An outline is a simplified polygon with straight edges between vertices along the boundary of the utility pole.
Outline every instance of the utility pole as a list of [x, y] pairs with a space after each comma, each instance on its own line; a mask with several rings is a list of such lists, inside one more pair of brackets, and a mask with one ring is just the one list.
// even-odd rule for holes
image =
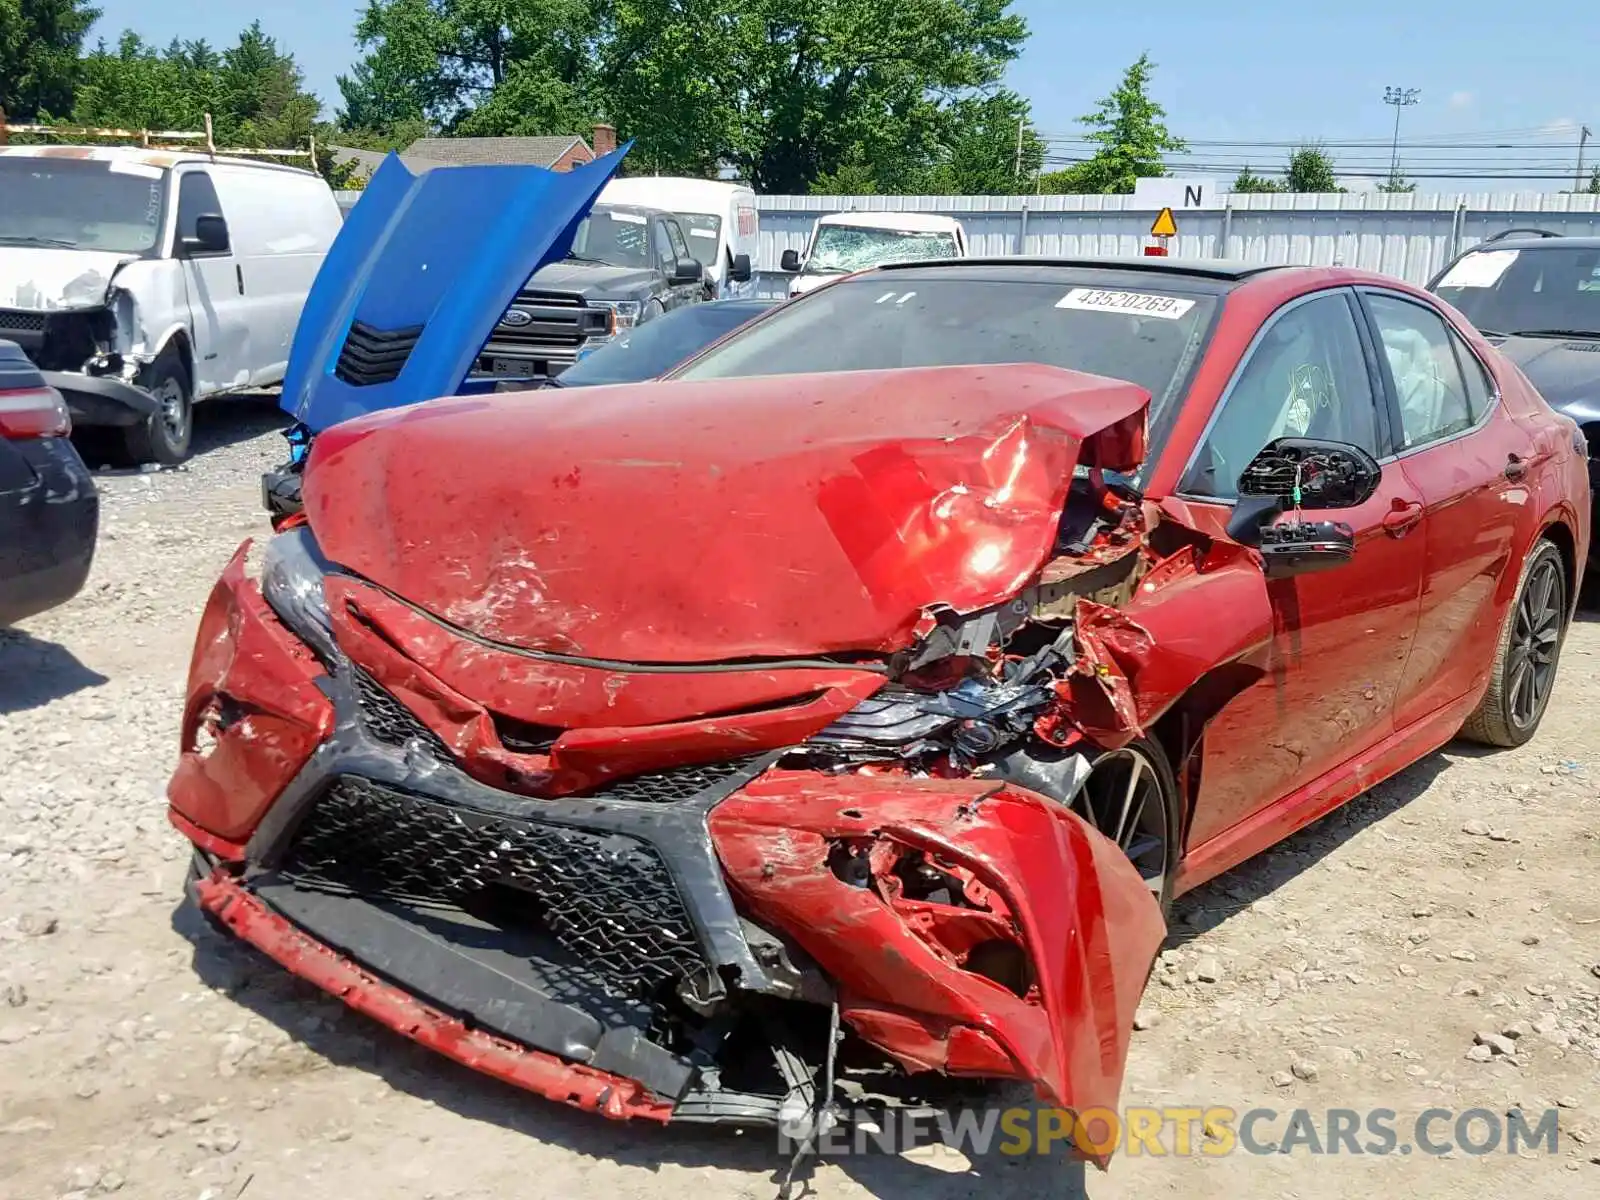
[[1014, 169], [1014, 176], [1020, 179], [1021, 175], [1024, 139], [1025, 118], [1019, 118]]
[[1585, 190], [1585, 184], [1583, 178], [1585, 144], [1592, 133], [1586, 125], [1581, 127], [1577, 158], [1577, 163], [1574, 182], [1574, 192], [1581, 192]]
[[1401, 113], [1404, 107], [1417, 104], [1421, 89], [1390, 86], [1385, 88], [1384, 103], [1394, 106], [1396, 113], [1391, 162], [1390, 185], [1399, 184], [1398, 148]]

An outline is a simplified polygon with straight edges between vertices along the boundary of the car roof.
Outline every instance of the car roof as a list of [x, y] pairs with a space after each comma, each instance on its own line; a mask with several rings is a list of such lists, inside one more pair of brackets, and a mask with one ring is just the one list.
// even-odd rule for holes
[[1562, 248], [1577, 249], [1600, 249], [1600, 236], [1573, 236], [1527, 232], [1491, 237], [1470, 247], [1465, 253], [1487, 250], [1501, 250], [1558, 249]]
[[675, 210], [721, 212], [730, 197], [738, 193], [754, 194], [748, 184], [688, 178], [653, 176], [631, 176], [613, 179], [601, 193], [600, 203], [610, 203], [613, 196], [621, 203], [646, 198], [653, 204]]
[[61, 159], [116, 163], [130, 163], [156, 168], [166, 168], [189, 164], [240, 166], [308, 175], [315, 172], [287, 164], [226, 155], [213, 156], [203, 152], [180, 149], [152, 149], [137, 147], [63, 145], [0, 146], [0, 157]]
[[960, 224], [952, 215], [918, 212], [850, 211], [826, 214], [818, 218], [818, 225], [835, 225], [909, 232], [950, 232]]
[[1051, 281], [1064, 272], [1098, 271], [1181, 279], [1187, 284], [1196, 283], [1219, 292], [1250, 278], [1268, 273], [1310, 269], [1219, 259], [1187, 259], [1156, 256], [1093, 256], [1049, 258], [1013, 256], [998, 256], [960, 259], [942, 259], [883, 265], [873, 270], [903, 272], [953, 272], [973, 280], [1028, 279], [1043, 282]]

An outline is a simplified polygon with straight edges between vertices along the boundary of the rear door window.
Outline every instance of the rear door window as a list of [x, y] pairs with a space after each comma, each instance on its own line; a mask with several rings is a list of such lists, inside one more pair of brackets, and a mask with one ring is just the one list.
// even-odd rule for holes
[[1454, 337], [1443, 317], [1429, 307], [1388, 294], [1368, 292], [1365, 298], [1377, 330], [1400, 418], [1400, 449], [1409, 449], [1460, 433], [1476, 423]]

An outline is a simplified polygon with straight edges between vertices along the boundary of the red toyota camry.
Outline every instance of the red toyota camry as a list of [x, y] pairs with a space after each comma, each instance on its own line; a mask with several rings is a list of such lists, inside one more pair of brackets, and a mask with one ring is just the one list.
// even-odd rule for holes
[[878, 269], [846, 278], [763, 315], [655, 384], [447, 399], [362, 417], [320, 433], [305, 473], [305, 521], [268, 542], [255, 574], [241, 548], [203, 612], [191, 674], [170, 817], [196, 847], [191, 891], [213, 921], [364, 1013], [479, 1070], [606, 1116], [753, 1124], [822, 1110], [854, 1079], [858, 1092], [948, 1075], [1031, 1082], [1044, 1100], [1076, 1110], [1116, 1104], [1132, 1017], [1175, 895], [1247, 858], [1458, 735], [1510, 747], [1533, 736], [1548, 702], [1591, 537], [1585, 441], [1459, 314], [1416, 288], [1363, 272], [1145, 260], [964, 260]]

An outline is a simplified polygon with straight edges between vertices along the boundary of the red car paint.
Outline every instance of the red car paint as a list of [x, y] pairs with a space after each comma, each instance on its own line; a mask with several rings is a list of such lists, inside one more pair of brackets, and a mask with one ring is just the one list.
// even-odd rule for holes
[[212, 839], [204, 848], [232, 859], [284, 787], [332, 730], [333, 708], [314, 683], [325, 672], [305, 646], [280, 624], [245, 573], [246, 542], [225, 568], [202, 614], [189, 675], [189, 690], [183, 716], [180, 760], [167, 791], [175, 814]]
[[[1132, 1017], [1166, 927], [1141, 878], [1118, 848], [1075, 815], [1029, 792], [979, 779], [926, 781], [818, 776], [812, 772], [770, 772], [712, 811], [713, 842], [733, 883], [753, 912], [792, 935], [840, 985], [842, 1016], [889, 1034], [885, 1047], [913, 1065], [938, 1067], [954, 1074], [997, 1074], [1035, 1081], [1043, 1099], [1079, 1110], [1116, 1105]], [[868, 889], [844, 884], [827, 866], [830, 842], [859, 842], [865, 850], [915, 850], [970, 869], [983, 905], [976, 911], [882, 896], [888, 861], [874, 863], [878, 886]], [[973, 946], [1012, 939], [1026, 951], [1035, 979], [1021, 995], [968, 969]]]
[[[1478, 702], [1521, 561], [1543, 533], [1583, 562], [1588, 543], [1586, 476], [1562, 422], [1464, 321], [1426, 294], [1376, 275], [1324, 269], [1268, 272], [1235, 285], [1144, 485], [1146, 500], [1113, 537], [1077, 557], [1046, 562], [1073, 464], [1127, 470], [1142, 454], [1144, 394], [1131, 386], [1038, 367], [965, 368], [595, 389], [578, 405], [532, 406], [514, 397], [449, 401], [359, 420], [320, 436], [305, 480], [309, 520], [326, 554], [372, 582], [330, 579], [326, 587], [339, 646], [438, 734], [475, 778], [524, 795], [558, 797], [619, 775], [787, 745], [812, 735], [880, 687], [885, 675], [848, 654], [901, 651], [928, 630], [930, 605], [976, 612], [1040, 581], [1059, 581], [1134, 555], [1143, 573], [1124, 604], [1077, 600], [1078, 660], [1060, 682], [1045, 742], [1111, 748], [1152, 733], [1171, 748], [1186, 810], [1180, 892], [1245, 859], [1446, 742]], [[713, 844], [744, 910], [793, 937], [837, 982], [845, 1023], [907, 1068], [1032, 1080], [1046, 1098], [1078, 1109], [1115, 1104], [1133, 1009], [1162, 929], [1154, 901], [1124, 856], [1072, 814], [1002, 781], [770, 770], [711, 810]], [[1325, 288], [1395, 291], [1443, 311], [1497, 377], [1501, 404], [1468, 436], [1386, 462], [1379, 494], [1349, 514], [1358, 549], [1336, 574], [1266, 580], [1256, 554], [1227, 538], [1228, 507], [1176, 495], [1179, 476], [1262, 323], [1286, 302]], [[191, 677], [184, 760], [170, 787], [177, 825], [214, 854], [239, 846], [332, 720], [305, 649], [275, 621], [235, 562], [206, 611]], [[203, 903], [281, 962], [365, 1010], [412, 1003], [289, 929], [224, 871], [202, 886]], [[495, 1043], [527, 1070], [500, 1059], [482, 1068], [552, 1097], [603, 1107], [592, 1069]], [[247, 738], [224, 728], [209, 760], [189, 744], [209, 703], [225, 691], [281, 722]], [[965, 882], [959, 907], [909, 899], [891, 869], [906, 854], [936, 855]], [[979, 946], [1022, 949], [1032, 978], [1013, 990], [979, 969]], [[845, 884], [826, 862], [838, 845], [854, 845], [872, 865], [867, 887]], [[546, 728], [550, 744], [532, 752], [506, 746], [505, 721]], [[615, 1081], [623, 1110], [664, 1117], [667, 1105]], [[437, 1027], [378, 1014], [396, 1029], [438, 1046]], [[1514, 480], [1500, 470], [1513, 454], [1528, 468]], [[835, 652], [841, 662], [770, 662]]]
[[1044, 367], [1027, 365], [849, 373], [819, 387], [784, 378], [586, 389], [582, 403], [532, 406], [516, 394], [444, 401], [358, 419], [318, 436], [303, 482], [306, 511], [325, 552], [334, 560], [462, 630], [504, 644], [622, 661], [681, 663], [903, 648], [930, 603], [970, 612], [1011, 596], [1037, 572], [1052, 543], [1074, 464], [1132, 468], [1142, 456], [1145, 393], [1133, 385]]

